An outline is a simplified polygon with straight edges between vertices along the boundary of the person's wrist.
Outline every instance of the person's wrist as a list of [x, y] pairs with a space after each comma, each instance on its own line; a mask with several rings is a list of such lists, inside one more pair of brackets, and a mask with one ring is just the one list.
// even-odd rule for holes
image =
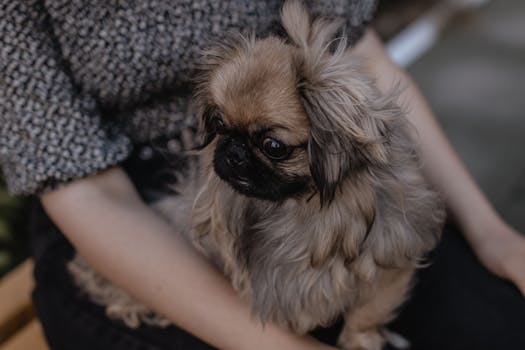
[[464, 234], [471, 245], [475, 249], [479, 247], [483, 247], [493, 239], [504, 238], [511, 235], [513, 231], [508, 225], [496, 212], [480, 217], [475, 223], [465, 227], [463, 229]]

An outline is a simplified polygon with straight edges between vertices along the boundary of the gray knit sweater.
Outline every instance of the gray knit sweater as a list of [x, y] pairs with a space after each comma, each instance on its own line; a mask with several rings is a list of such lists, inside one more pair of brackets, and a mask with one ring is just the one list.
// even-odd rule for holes
[[[224, 37], [227, 32], [252, 32], [262, 35], [278, 30], [280, 0], [243, 1], [191, 0], [112, 0], [108, 1], [62, 0], [0, 0], [0, 163], [11, 194], [34, 194], [68, 181], [96, 172], [122, 161], [129, 155], [133, 144], [160, 136], [179, 135], [182, 129], [197, 123], [189, 105], [195, 68], [202, 48]], [[350, 45], [360, 37], [375, 8], [375, 0], [319, 0], [306, 2], [314, 14], [346, 17]]]

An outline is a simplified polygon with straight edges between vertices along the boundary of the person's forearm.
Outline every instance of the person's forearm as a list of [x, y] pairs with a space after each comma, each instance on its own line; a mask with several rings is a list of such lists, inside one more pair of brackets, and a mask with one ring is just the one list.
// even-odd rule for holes
[[270, 324], [265, 327], [251, 317], [249, 306], [240, 301], [226, 280], [178, 234], [141, 201], [124, 172], [117, 167], [101, 174], [80, 180], [42, 196], [42, 202], [46, 211], [89, 264], [109, 279], [155, 310], [165, 315], [175, 323], [202, 339], [221, 349], [322, 348], [321, 344], [308, 337], [299, 337]]
[[408, 74], [394, 64], [390, 59], [376, 35], [371, 30], [355, 49], [356, 54], [366, 57], [367, 67], [376, 78], [379, 88], [384, 92], [389, 92], [396, 83], [400, 83], [402, 90], [399, 102], [408, 106], [406, 117], [415, 128], [415, 138], [418, 143], [424, 172], [426, 176], [438, 191], [442, 193], [445, 198], [449, 211], [460, 226], [467, 239], [474, 243], [484, 235], [493, 232], [486, 227], [494, 223], [500, 223], [501, 220], [464, 166], [444, 135], [425, 99]]

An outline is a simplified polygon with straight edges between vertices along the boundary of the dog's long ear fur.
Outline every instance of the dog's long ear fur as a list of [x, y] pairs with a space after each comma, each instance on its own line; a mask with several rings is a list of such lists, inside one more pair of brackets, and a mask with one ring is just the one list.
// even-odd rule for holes
[[245, 50], [254, 42], [255, 38], [252, 36], [245, 37], [240, 34], [235, 35], [228, 35], [221, 41], [203, 51], [201, 60], [197, 67], [198, 72], [194, 78], [193, 82], [194, 86], [194, 97], [195, 105], [198, 106], [197, 112], [199, 116], [199, 131], [202, 141], [200, 145], [196, 147], [196, 150], [200, 150], [206, 147], [216, 136], [212, 129], [210, 131], [210, 124], [216, 108], [211, 98], [211, 94], [209, 90], [211, 80], [219, 67], [236, 55]]
[[324, 18], [311, 19], [308, 12], [300, 1], [286, 1], [281, 14], [283, 25], [290, 39], [297, 48], [296, 57], [298, 88], [304, 107], [311, 124], [311, 131], [308, 148], [311, 174], [320, 195], [321, 204], [328, 204], [333, 200], [336, 190], [351, 170], [358, 170], [369, 166], [386, 164], [387, 158], [386, 140], [388, 115], [395, 106], [380, 96], [371, 79], [359, 72], [359, 60], [350, 56], [344, 34], [338, 39], [333, 38], [342, 29], [342, 21]]

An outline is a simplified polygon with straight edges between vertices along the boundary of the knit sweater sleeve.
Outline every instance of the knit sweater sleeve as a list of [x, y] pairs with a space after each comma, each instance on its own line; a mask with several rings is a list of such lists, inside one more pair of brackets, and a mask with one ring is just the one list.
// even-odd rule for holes
[[31, 0], [0, 0], [0, 162], [9, 192], [13, 194], [36, 194], [63, 183], [101, 170], [126, 158], [130, 151], [130, 143], [126, 136], [109, 127], [100, 116], [95, 99], [91, 96], [78, 90], [67, 73], [67, 66], [61, 57], [60, 49], [53, 37], [47, 13], [39, 1]]

